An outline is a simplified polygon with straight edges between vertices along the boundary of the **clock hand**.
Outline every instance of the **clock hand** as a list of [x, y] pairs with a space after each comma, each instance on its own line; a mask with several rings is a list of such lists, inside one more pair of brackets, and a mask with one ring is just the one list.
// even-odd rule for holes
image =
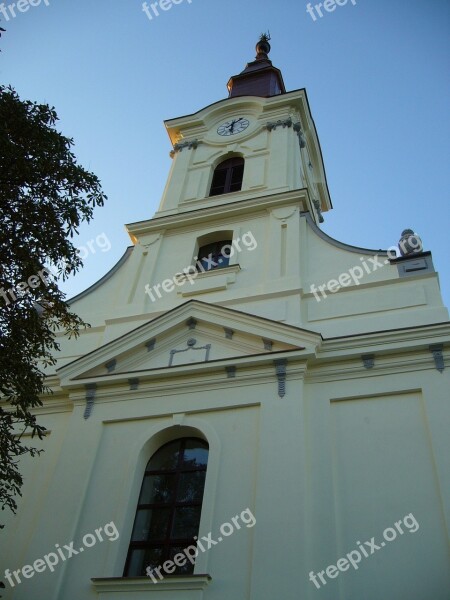
[[240, 119], [235, 120], [233, 124], [233, 128], [234, 130], [234, 126], [238, 124], [239, 124], [240, 121], [243, 121], [243, 118], [238, 118]]

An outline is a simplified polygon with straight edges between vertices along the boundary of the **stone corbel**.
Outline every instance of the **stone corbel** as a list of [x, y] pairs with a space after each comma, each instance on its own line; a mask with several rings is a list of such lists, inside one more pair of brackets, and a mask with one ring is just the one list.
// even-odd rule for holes
[[317, 199], [313, 199], [313, 204], [315, 208], [318, 215], [319, 220], [320, 224], [324, 222], [324, 218], [322, 214], [319, 201]]
[[139, 382], [139, 378], [129, 378], [128, 381], [130, 388], [130, 390], [138, 390], [140, 381]]
[[106, 368], [108, 373], [112, 373], [115, 369], [117, 364], [117, 360], [116, 359], [112, 359], [105, 364], [105, 368]]
[[91, 414], [93, 407], [97, 388], [96, 384], [85, 384], [86, 396], [86, 405], [84, 413], [84, 418], [85, 420], [89, 418]]
[[278, 394], [280, 398], [284, 398], [286, 391], [286, 371], [287, 359], [279, 359], [274, 361], [274, 363], [276, 370], [276, 374], [278, 382]]
[[272, 351], [273, 347], [273, 341], [265, 338], [262, 338], [264, 349], [268, 351]]
[[298, 122], [293, 125], [293, 129], [297, 134], [298, 135], [300, 148], [302, 149], [306, 147], [306, 142], [301, 126], [300, 122]]
[[145, 348], [146, 346], [148, 352], [150, 352], [153, 350], [154, 350], [156, 342], [156, 338], [152, 338], [152, 339], [148, 341], [145, 345]]
[[374, 355], [372, 354], [368, 354], [366, 355], [362, 355], [361, 358], [363, 362], [364, 367], [367, 369], [372, 369], [374, 366]]
[[234, 366], [228, 366], [224, 368], [227, 374], [227, 378], [235, 378], [236, 376], [236, 367]]
[[197, 320], [195, 318], [191, 317], [186, 323], [187, 327], [188, 325], [189, 330], [193, 330], [195, 329], [197, 324]]
[[435, 344], [428, 347], [433, 356], [435, 364], [436, 369], [441, 373], [444, 371], [445, 367], [443, 353], [443, 344]]

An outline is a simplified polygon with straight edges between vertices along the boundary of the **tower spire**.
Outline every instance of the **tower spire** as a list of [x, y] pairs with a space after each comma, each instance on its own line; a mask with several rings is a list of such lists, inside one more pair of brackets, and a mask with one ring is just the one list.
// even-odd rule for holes
[[248, 95], [267, 97], [285, 93], [286, 92], [282, 76], [281, 71], [274, 66], [268, 56], [271, 50], [270, 39], [270, 32], [262, 33], [256, 45], [256, 56], [254, 61], [247, 63], [246, 68], [239, 74], [231, 77], [227, 85], [229, 92], [229, 97]]

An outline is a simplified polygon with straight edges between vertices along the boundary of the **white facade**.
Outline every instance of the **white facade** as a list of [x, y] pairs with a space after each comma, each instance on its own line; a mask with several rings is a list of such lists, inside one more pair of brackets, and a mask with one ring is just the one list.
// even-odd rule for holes
[[[133, 243], [114, 270], [72, 302], [72, 309], [93, 326], [76, 341], [62, 340], [58, 370], [48, 376], [55, 393], [39, 411], [39, 420], [50, 429], [41, 458], [24, 461], [25, 487], [18, 515], [8, 521], [2, 537], [4, 569], [18, 570], [71, 541], [79, 549], [83, 536], [113, 521], [119, 539], [102, 541], [49, 569], [6, 585], [4, 597], [19, 600], [143, 600], [326, 600], [448, 600], [450, 596], [449, 542], [450, 504], [450, 455], [448, 448], [450, 420], [448, 350], [450, 327], [429, 252], [396, 259], [386, 252], [352, 247], [330, 238], [319, 229], [320, 215], [331, 208], [319, 143], [304, 89], [267, 98], [248, 96], [225, 99], [196, 113], [165, 123], [174, 148], [172, 167], [158, 213], [148, 221], [127, 225]], [[166, 442], [184, 436], [198, 436], [209, 443], [209, 456], [199, 535], [218, 539], [222, 525], [249, 508], [257, 523], [243, 526], [196, 558], [194, 576], [166, 577], [156, 585], [150, 578], [122, 578], [146, 461]], [[234, 244], [229, 266], [190, 276], [176, 276], [194, 264], [201, 245], [229, 238]], [[242, 191], [209, 197], [214, 168], [233, 155], [245, 158]], [[242, 116], [250, 125], [236, 136], [220, 137], [216, 128]], [[354, 563], [326, 569], [355, 550]]]

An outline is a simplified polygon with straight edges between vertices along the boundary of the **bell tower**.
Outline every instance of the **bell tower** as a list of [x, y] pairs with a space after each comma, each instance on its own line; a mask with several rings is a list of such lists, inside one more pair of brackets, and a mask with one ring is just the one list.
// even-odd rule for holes
[[193, 114], [169, 120], [165, 123], [173, 148], [171, 154], [173, 162], [157, 216], [188, 212], [222, 204], [247, 203], [263, 198], [284, 201], [287, 195], [298, 204], [301, 212], [308, 212], [317, 224], [323, 220], [322, 213], [331, 209], [331, 205], [318, 137], [310, 111], [306, 91], [302, 89], [286, 92], [281, 71], [274, 66], [268, 56], [271, 49], [268, 34], [263, 34], [257, 44], [255, 60], [248, 63], [241, 73], [231, 77], [227, 85], [229, 96]]

